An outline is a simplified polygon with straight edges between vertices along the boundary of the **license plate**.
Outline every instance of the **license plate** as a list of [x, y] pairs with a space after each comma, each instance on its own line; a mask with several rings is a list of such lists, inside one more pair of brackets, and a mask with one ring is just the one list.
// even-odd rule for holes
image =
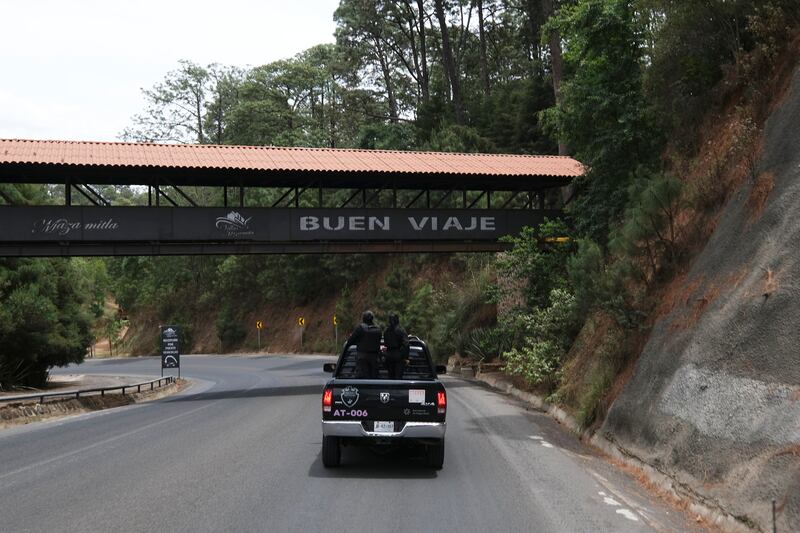
[[394, 432], [394, 421], [374, 421], [374, 432], [385, 433], [390, 433]]

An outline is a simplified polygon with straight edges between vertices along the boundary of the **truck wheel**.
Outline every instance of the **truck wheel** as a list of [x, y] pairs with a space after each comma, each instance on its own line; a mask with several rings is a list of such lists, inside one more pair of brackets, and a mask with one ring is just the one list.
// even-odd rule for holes
[[340, 459], [341, 455], [339, 438], [334, 436], [323, 436], [322, 451], [322, 462], [325, 467], [336, 467], [340, 465]]
[[427, 445], [426, 454], [426, 458], [428, 466], [438, 470], [443, 467], [445, 446], [444, 443], [444, 438], [439, 443], [431, 445]]

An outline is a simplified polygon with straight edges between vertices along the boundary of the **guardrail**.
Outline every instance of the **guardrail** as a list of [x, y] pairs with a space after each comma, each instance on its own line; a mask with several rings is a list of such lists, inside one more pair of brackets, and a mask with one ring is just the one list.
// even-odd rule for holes
[[126, 389], [131, 390], [136, 389], [137, 392], [141, 392], [143, 387], [146, 389], [147, 385], [151, 391], [176, 382], [175, 376], [168, 376], [144, 382], [118, 386], [58, 392], [42, 393], [26, 395], [20, 395], [0, 397], [0, 403], [5, 403], [29, 400], [38, 399], [40, 403], [44, 403], [45, 398], [64, 397], [73, 397], [77, 399], [86, 395], [99, 393], [103, 397], [106, 392], [110, 392], [120, 390], [124, 396]]

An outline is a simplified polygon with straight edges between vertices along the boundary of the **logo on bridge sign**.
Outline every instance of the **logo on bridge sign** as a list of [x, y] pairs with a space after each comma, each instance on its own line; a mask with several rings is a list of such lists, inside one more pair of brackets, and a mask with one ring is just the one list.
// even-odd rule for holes
[[380, 395], [380, 399], [381, 403], [386, 404], [389, 402], [390, 398], [390, 394], [387, 392], [381, 392]]
[[359, 392], [357, 388], [352, 386], [347, 386], [342, 392], [340, 397], [345, 406], [350, 407], [354, 406], [357, 402], [359, 398]]
[[253, 217], [244, 218], [238, 211], [232, 211], [223, 217], [217, 217], [215, 225], [217, 229], [224, 231], [228, 237], [234, 237], [245, 236], [254, 234], [249, 225]]

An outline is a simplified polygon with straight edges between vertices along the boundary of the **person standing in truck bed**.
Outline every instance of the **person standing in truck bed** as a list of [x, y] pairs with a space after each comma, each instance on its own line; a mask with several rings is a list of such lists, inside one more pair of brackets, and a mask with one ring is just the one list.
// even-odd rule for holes
[[385, 359], [389, 379], [402, 379], [404, 371], [405, 363], [409, 353], [409, 346], [407, 333], [400, 325], [399, 316], [395, 313], [389, 314], [389, 324], [383, 335], [384, 343], [387, 347], [387, 351]]
[[381, 337], [381, 331], [379, 327], [374, 324], [374, 314], [368, 310], [362, 314], [362, 323], [357, 326], [348, 338], [347, 345], [356, 345], [357, 349], [357, 377], [361, 379], [377, 379], [378, 375], [378, 354], [380, 349]]

